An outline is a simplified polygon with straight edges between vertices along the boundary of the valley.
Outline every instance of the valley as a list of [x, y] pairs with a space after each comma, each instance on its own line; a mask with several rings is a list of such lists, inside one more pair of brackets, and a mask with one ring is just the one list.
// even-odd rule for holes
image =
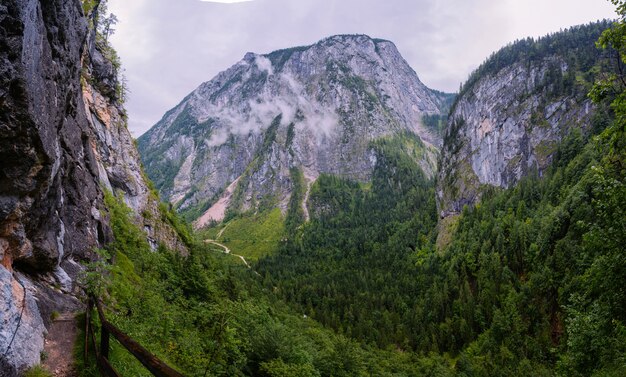
[[[193, 90], [136, 141], [131, 135], [124, 105], [127, 93], [119, 59], [108, 38], [114, 23], [104, 1], [53, 1], [8, 0], [0, 6], [0, 45], [0, 81], [0, 318], [0, 377], [67, 375], [101, 376], [94, 352], [85, 354], [85, 316], [90, 313], [97, 337], [107, 332], [95, 313], [85, 309], [87, 296], [101, 301], [109, 321], [167, 365], [186, 376], [322, 377], [327, 376], [622, 376], [626, 374], [626, 96], [625, 65], [626, 3], [617, 0], [619, 19], [573, 26], [545, 36], [514, 41], [490, 55], [453, 94], [427, 88], [393, 42], [360, 34], [331, 35], [312, 44], [262, 53], [247, 52], [243, 58]], [[150, 372], [116, 340], [106, 343], [109, 363], [122, 376], [151, 376]]]

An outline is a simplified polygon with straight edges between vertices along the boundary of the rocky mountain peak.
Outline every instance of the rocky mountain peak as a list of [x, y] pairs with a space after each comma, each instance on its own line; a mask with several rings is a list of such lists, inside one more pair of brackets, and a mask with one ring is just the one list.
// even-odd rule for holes
[[[256, 208], [270, 196], [275, 204], [285, 206], [290, 194], [291, 186], [290, 171], [295, 168], [303, 172], [309, 183], [322, 173], [333, 174], [363, 181], [368, 180], [376, 159], [369, 142], [379, 138], [390, 137], [407, 132], [418, 136], [423, 152], [420, 165], [429, 176], [434, 173], [437, 150], [441, 142], [438, 132], [424, 124], [424, 116], [446, 114], [450, 96], [427, 88], [400, 54], [393, 43], [363, 35], [338, 35], [326, 38], [312, 45], [279, 50], [266, 54], [246, 53], [243, 59], [211, 80], [202, 84], [143, 136], [139, 138], [139, 147], [147, 172], [165, 197], [193, 218], [198, 218], [222, 198], [227, 207], [238, 211]], [[228, 187], [235, 181], [235, 202], [222, 196], [229, 193]], [[221, 208], [218, 216], [211, 219], [222, 219], [226, 208]]]

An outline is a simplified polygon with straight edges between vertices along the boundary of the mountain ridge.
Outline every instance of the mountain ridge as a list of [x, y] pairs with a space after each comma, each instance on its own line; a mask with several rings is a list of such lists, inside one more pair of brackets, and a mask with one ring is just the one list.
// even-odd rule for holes
[[451, 108], [444, 137], [444, 144], [439, 163], [437, 198], [441, 218], [460, 213], [464, 205], [472, 205], [480, 201], [482, 186], [510, 187], [535, 170], [540, 176], [550, 167], [560, 141], [570, 133], [579, 130], [587, 134], [592, 127], [595, 109], [587, 94], [595, 78], [594, 67], [601, 61], [602, 53], [594, 46], [602, 31], [611, 24], [607, 21], [573, 27], [535, 40], [528, 38], [506, 46], [494, 53], [468, 78]]
[[[195, 219], [210, 210], [210, 205], [220, 200], [228, 202], [227, 208], [235, 212], [245, 211], [259, 207], [259, 203], [270, 197], [272, 202], [286, 209], [293, 183], [290, 170], [294, 168], [302, 170], [309, 185], [321, 173], [328, 173], [362, 181], [368, 181], [376, 159], [370, 142], [376, 139], [400, 134], [405, 131], [417, 135], [424, 151], [419, 164], [429, 176], [436, 170], [436, 156], [441, 140], [437, 130], [424, 121], [425, 116], [444, 117], [451, 95], [427, 88], [391, 42], [362, 35], [339, 35], [328, 37], [312, 45], [279, 50], [265, 54], [246, 53], [242, 60], [201, 85], [170, 111], [152, 128], [137, 140], [147, 173], [168, 200]], [[221, 194], [237, 179], [239, 190], [233, 190], [237, 203]], [[220, 220], [227, 214], [225, 210], [215, 220]]]

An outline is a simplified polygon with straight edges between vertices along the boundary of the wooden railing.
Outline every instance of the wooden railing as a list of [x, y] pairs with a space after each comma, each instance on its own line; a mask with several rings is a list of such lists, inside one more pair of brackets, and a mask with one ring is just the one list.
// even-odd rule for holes
[[[86, 362], [89, 354], [90, 343], [95, 355], [100, 370], [105, 376], [112, 377], [121, 377], [119, 373], [113, 368], [109, 361], [109, 352], [110, 346], [109, 341], [111, 335], [155, 376], [160, 377], [183, 377], [183, 375], [167, 365], [143, 347], [137, 342], [106, 320], [101, 304], [97, 299], [89, 298], [87, 306], [85, 322], [85, 345], [84, 354]], [[95, 304], [101, 325], [100, 340], [100, 349], [96, 345], [96, 338], [93, 325], [91, 322], [91, 315]]]

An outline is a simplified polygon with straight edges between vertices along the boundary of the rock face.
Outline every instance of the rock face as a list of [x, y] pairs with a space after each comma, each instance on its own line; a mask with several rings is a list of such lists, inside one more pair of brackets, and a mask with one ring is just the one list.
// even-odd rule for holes
[[46, 330], [38, 307], [33, 294], [35, 290], [31, 282], [23, 276], [15, 275], [15, 279], [7, 269], [0, 267], [0, 318], [2, 318], [0, 329], [1, 348], [0, 367], [5, 363], [4, 368], [0, 368], [0, 376], [9, 376], [14, 375], [25, 366], [31, 365], [38, 362], [45, 341], [41, 335]]
[[570, 29], [536, 41], [525, 40], [506, 47], [490, 58], [473, 74], [463, 88], [451, 110], [445, 132], [438, 176], [437, 198], [441, 218], [460, 212], [464, 205], [479, 201], [481, 185], [510, 187], [531, 171], [537, 171], [540, 176], [549, 166], [562, 138], [574, 129], [585, 131], [590, 127], [594, 109], [586, 95], [590, 84], [589, 73], [600, 56], [594, 44], [604, 26], [600, 23]]
[[[301, 169], [309, 183], [321, 173], [334, 174], [363, 181], [369, 178], [376, 159], [369, 144], [372, 140], [405, 132], [415, 133], [421, 138], [425, 153], [420, 165], [429, 174], [434, 174], [437, 151], [441, 142], [437, 131], [427, 127], [423, 121], [425, 115], [440, 115], [446, 112], [451, 96], [427, 88], [403, 59], [393, 43], [360, 35], [341, 35], [327, 38], [311, 46], [276, 51], [265, 55], [249, 53], [238, 63], [197, 88], [150, 130], [139, 139], [139, 148], [147, 173], [159, 188], [164, 197], [194, 218], [221, 220], [224, 205], [234, 211], [242, 211], [267, 205], [287, 205], [292, 184], [290, 169]], [[237, 178], [236, 188], [227, 189]], [[209, 208], [217, 202], [221, 210]]]
[[[154, 249], [161, 243], [171, 250], [177, 250], [182, 253], [186, 253], [186, 247], [181, 241], [173, 228], [162, 220], [162, 214], [159, 208], [159, 200], [157, 194], [151, 191], [143, 174], [138, 151], [126, 125], [125, 115], [121, 107], [88, 82], [83, 83], [82, 97], [87, 117], [86, 123], [93, 134], [93, 140], [91, 146], [97, 164], [97, 178], [100, 186], [123, 197], [125, 202], [133, 211], [136, 217], [135, 221], [143, 228], [150, 244]], [[94, 217], [99, 215], [94, 211]], [[97, 70], [93, 69], [92, 74]]]
[[138, 156], [125, 125], [123, 110], [116, 95], [117, 77], [113, 65], [95, 44], [79, 0], [5, 0], [0, 7], [0, 306], [0, 376], [12, 376], [40, 361], [46, 324], [51, 310], [61, 311], [78, 303], [70, 294], [76, 292], [75, 279], [81, 268], [78, 262], [91, 259], [93, 248], [104, 246], [112, 237], [103, 200], [103, 187], [122, 193], [137, 215], [137, 221], [153, 230], [154, 243], [164, 242], [175, 248], [182, 247], [174, 231], [156, 220], [145, 220], [139, 215], [146, 211], [156, 214], [148, 217], [158, 219], [158, 202], [150, 192], [141, 174]]

